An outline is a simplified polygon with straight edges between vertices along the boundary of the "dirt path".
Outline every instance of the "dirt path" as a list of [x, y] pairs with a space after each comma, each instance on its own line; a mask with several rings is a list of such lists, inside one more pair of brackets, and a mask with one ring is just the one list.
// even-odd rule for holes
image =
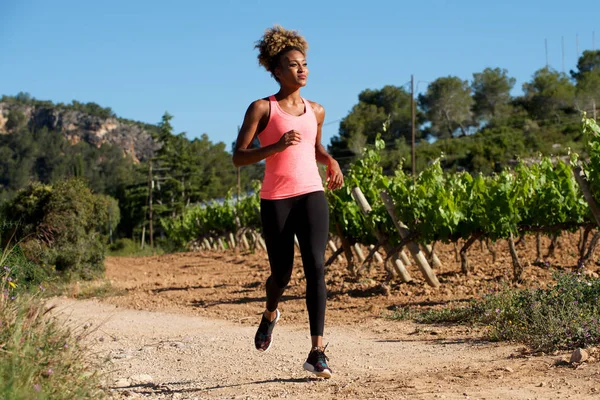
[[[439, 246], [438, 253], [444, 265], [437, 273], [442, 283], [440, 290], [433, 291], [418, 279], [412, 284], [391, 283], [385, 294], [381, 291], [382, 269], [376, 266], [359, 280], [348, 277], [344, 265], [335, 263], [327, 270], [328, 300], [326, 339], [334, 379], [325, 381], [311, 378], [302, 368], [310, 344], [304, 302], [304, 277], [299, 263], [281, 304], [282, 318], [276, 329], [273, 348], [264, 354], [254, 351], [253, 338], [264, 301], [264, 282], [268, 274], [265, 254], [189, 253], [140, 258], [108, 258], [106, 275], [113, 287], [126, 293], [97, 300], [76, 301], [70, 298], [53, 299], [70, 324], [90, 332], [87, 341], [101, 363], [107, 384], [116, 398], [217, 399], [525, 399], [600, 398], [600, 363], [585, 364], [577, 369], [556, 362], [569, 356], [565, 353], [546, 356], [524, 357], [519, 346], [485, 342], [481, 330], [458, 326], [431, 326], [385, 319], [396, 306], [428, 307], [449, 306], [507, 285], [507, 261], [501, 256], [494, 264], [487, 253], [472, 253], [476, 271], [468, 280], [461, 276], [452, 249]], [[548, 269], [529, 267], [525, 273], [527, 287], [543, 285], [550, 279], [553, 269], [571, 263], [568, 259], [554, 259]], [[573, 247], [574, 238], [566, 238], [563, 247]]]
[[228, 321], [169, 313], [132, 310], [92, 301], [78, 301], [62, 298], [52, 300], [73, 325], [91, 324], [90, 330], [96, 329], [89, 337], [88, 342], [99, 358], [108, 360], [103, 364], [107, 382], [117, 398], [198, 399], [264, 399], [277, 398], [300, 399], [516, 399], [597, 398], [599, 370], [597, 364], [576, 371], [568, 367], [551, 367], [558, 357], [515, 358], [516, 347], [456, 338], [443, 338], [445, 332], [429, 331], [415, 331], [412, 324], [375, 320], [366, 325], [330, 328], [328, 353], [336, 376], [330, 380], [311, 379], [301, 368], [306, 353], [308, 340], [305, 327], [283, 322], [277, 328], [273, 348], [263, 355], [253, 350], [254, 327]]

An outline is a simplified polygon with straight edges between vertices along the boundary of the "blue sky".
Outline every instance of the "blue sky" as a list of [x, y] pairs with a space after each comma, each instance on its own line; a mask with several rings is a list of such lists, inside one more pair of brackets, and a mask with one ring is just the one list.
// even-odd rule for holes
[[517, 80], [516, 93], [521, 93], [521, 85], [546, 63], [544, 40], [548, 40], [550, 66], [562, 72], [561, 40], [564, 36], [566, 72], [575, 66], [577, 59], [576, 38], [578, 34], [580, 51], [592, 48], [592, 36], [595, 31], [596, 48], [600, 47], [600, 0], [586, 0], [570, 3], [554, 0], [488, 1], [452, 0], [390, 1], [268, 1], [258, 0], [182, 1], [124, 0], [84, 1], [0, 0], [0, 94], [13, 95], [23, 90], [37, 98], [56, 102], [91, 101], [110, 107], [120, 116], [151, 123], [158, 122], [165, 110], [174, 115], [173, 127], [191, 138], [207, 133], [213, 142], [224, 141], [229, 149], [249, 102], [277, 91], [277, 84], [258, 64], [253, 46], [267, 27], [277, 24], [302, 31], [309, 43], [308, 59], [311, 75], [302, 96], [323, 104], [327, 113], [323, 136], [326, 145], [337, 132], [339, 120], [348, 114], [361, 90], [380, 88], [387, 84], [403, 86], [414, 73], [419, 92], [425, 90], [428, 82], [442, 76], [455, 75], [467, 80], [486, 67], [503, 67]]

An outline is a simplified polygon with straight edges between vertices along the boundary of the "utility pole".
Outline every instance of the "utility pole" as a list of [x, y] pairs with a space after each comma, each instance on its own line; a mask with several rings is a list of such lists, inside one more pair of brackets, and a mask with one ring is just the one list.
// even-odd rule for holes
[[546, 68], [550, 67], [549, 66], [548, 53], [548, 42], [546, 38], [545, 41], [545, 45], [546, 61]]
[[152, 164], [150, 161], [149, 172], [149, 183], [148, 181], [149, 189], [148, 199], [149, 213], [149, 232], [150, 246], [152, 250], [153, 248], [153, 201], [152, 196], [154, 183], [153, 182], [153, 177]]
[[[236, 203], [240, 201], [241, 189], [241, 167], [237, 167], [237, 201]], [[238, 137], [239, 135], [241, 128], [238, 124]]]
[[415, 148], [415, 122], [416, 118], [415, 113], [414, 88], [414, 75], [411, 74], [411, 150], [412, 154], [411, 158], [413, 179], [416, 179], [416, 169]]
[[564, 35], [561, 39], [562, 45], [562, 72], [565, 73], [565, 50], [564, 39]]

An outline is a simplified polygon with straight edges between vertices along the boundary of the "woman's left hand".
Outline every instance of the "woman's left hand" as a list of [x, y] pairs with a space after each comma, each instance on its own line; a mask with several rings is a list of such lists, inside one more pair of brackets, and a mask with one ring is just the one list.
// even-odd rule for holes
[[328, 189], [333, 190], [340, 189], [343, 185], [344, 178], [341, 170], [337, 161], [332, 159], [327, 167], [327, 179]]

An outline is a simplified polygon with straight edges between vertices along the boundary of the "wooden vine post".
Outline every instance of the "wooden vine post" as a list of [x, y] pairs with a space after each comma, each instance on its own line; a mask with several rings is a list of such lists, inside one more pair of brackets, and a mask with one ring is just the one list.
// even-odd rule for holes
[[582, 168], [579, 166], [575, 166], [573, 169], [575, 179], [579, 186], [589, 206], [593, 216], [599, 228], [600, 228], [600, 210], [595, 200], [592, 195], [589, 185], [582, 172]]
[[355, 243], [353, 247], [358, 258], [361, 264], [365, 262], [365, 257], [363, 252], [361, 248], [359, 243]]
[[376, 250], [374, 245], [370, 245], [369, 248], [369, 250], [374, 252], [374, 256], [377, 262], [381, 264], [383, 263], [383, 259], [380, 253]]
[[328, 245], [331, 251], [335, 254], [339, 254], [340, 255], [336, 255], [337, 260], [341, 262], [342, 261], [342, 257], [341, 254], [338, 253], [338, 249], [335, 244], [333, 240], [329, 239], [331, 240], [328, 240]]
[[459, 251], [461, 264], [461, 270], [464, 275], [469, 275], [472, 269], [468, 260], [467, 251], [482, 235], [481, 233], [473, 233], [469, 239], [467, 240]]
[[232, 249], [235, 249], [236, 247], [236, 242], [233, 233], [230, 232], [228, 236], [229, 241], [228, 242], [228, 243]]
[[[413, 242], [409, 242], [407, 245], [408, 249], [428, 284], [435, 288], [441, 286], [434, 272], [431, 268], [424, 254], [417, 243]], [[393, 200], [386, 191], [381, 191], [380, 194], [385, 206], [393, 221], [402, 239], [408, 237], [410, 233], [407, 227], [396, 216]]]
[[340, 224], [336, 222], [335, 224], [336, 228], [337, 234], [340, 238], [341, 244], [342, 249], [347, 261], [347, 267], [349, 271], [354, 275], [352, 276], [358, 276], [359, 272], [355, 262], [354, 257], [349, 240], [345, 237], [344, 232]]
[[[362, 212], [366, 215], [370, 213], [372, 209], [359, 187], [355, 187], [352, 191], [352, 195], [354, 199], [357, 203]], [[394, 271], [399, 275], [403, 282], [407, 283], [412, 281], [411, 277], [405, 266], [399, 258], [395, 258], [393, 262], [394, 262]], [[382, 234], [376, 229], [372, 227], [372, 231], [377, 240], [381, 242], [385, 242], [384, 248], [389, 252], [391, 250], [391, 246], [389, 244], [384, 238]], [[388, 270], [388, 275], [392, 272], [386, 266], [386, 270]]]
[[522, 282], [522, 276], [524, 269], [518, 258], [515, 245], [514, 236], [511, 231], [508, 241], [509, 249], [513, 265], [514, 274], [513, 279], [516, 282]]
[[[591, 190], [587, 181], [583, 174], [582, 166], [575, 166], [573, 169], [574, 176], [582, 192], [597, 225], [600, 229], [600, 209], [593, 196]], [[600, 232], [597, 232], [592, 238], [588, 252], [579, 261], [580, 266], [583, 267], [585, 260], [586, 262], [593, 253], [597, 244], [600, 239]], [[580, 254], [583, 254], [584, 250], [583, 248]]]
[[432, 246], [428, 244], [424, 245], [426, 246], [423, 246], [426, 252], [428, 257], [431, 259], [432, 263], [432, 267], [433, 269], [437, 269], [441, 268], [442, 264], [435, 252]]

